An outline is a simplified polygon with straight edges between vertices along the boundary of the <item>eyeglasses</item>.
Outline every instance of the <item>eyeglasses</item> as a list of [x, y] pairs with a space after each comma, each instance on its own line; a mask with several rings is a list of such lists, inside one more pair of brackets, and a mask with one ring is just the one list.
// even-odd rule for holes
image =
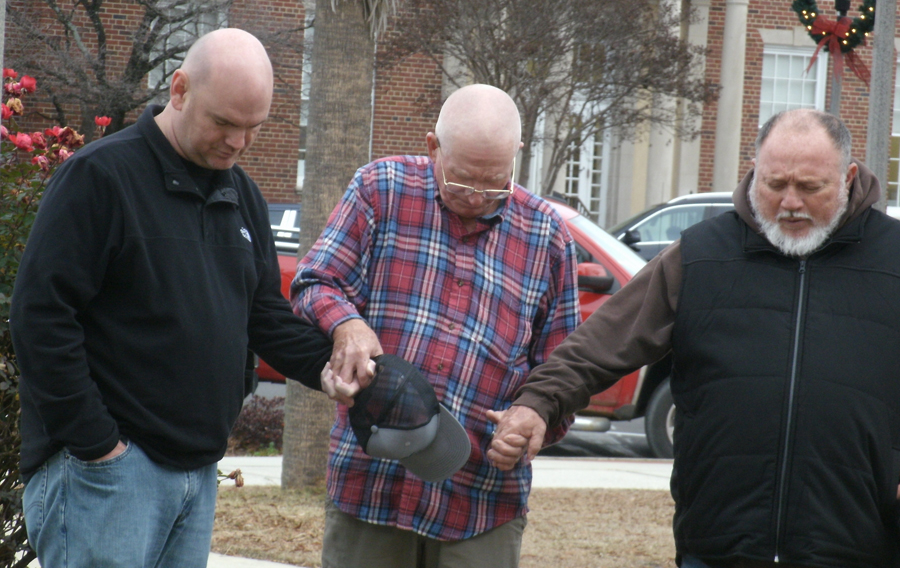
[[[456, 195], [469, 196], [475, 193], [480, 193], [487, 200], [497, 200], [502, 199], [510, 195], [514, 192], [515, 157], [514, 156], [512, 167], [512, 172], [506, 188], [498, 189], [486, 189], [480, 190], [470, 186], [447, 181], [443, 165], [443, 160], [441, 160], [441, 169], [444, 185], [447, 191]], [[440, 152], [440, 146], [436, 149]]]

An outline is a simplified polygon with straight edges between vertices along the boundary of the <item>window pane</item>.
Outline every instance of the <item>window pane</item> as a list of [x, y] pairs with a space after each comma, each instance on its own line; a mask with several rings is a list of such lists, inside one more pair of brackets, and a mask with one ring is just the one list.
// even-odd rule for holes
[[803, 98], [804, 104], [810, 107], [813, 107], [815, 103], [815, 94], [816, 86], [815, 82], [811, 81], [806, 81], [803, 86], [804, 93]]
[[775, 83], [775, 94], [772, 100], [777, 103], [786, 101], [788, 94], [788, 88], [789, 82], [786, 80], [780, 80]]
[[900, 206], [900, 195], [898, 195], [898, 178], [900, 178], [900, 136], [894, 135], [891, 140], [888, 177], [887, 200], [889, 205]]
[[817, 94], [821, 87], [817, 84], [815, 70], [811, 68], [810, 73], [806, 73], [813, 50], [801, 48], [794, 49], [778, 47], [779, 48], [766, 48], [763, 59], [759, 120], [761, 125], [774, 114], [785, 110], [797, 108], [815, 108]]
[[763, 78], [761, 86], [761, 101], [766, 102], [771, 102], [774, 97], [774, 79], [768, 78]]
[[776, 63], [774, 71], [771, 75], [781, 78], [790, 76], [791, 72], [790, 67], [790, 57], [778, 55], [775, 59], [775, 63]]
[[[900, 134], [900, 64], [898, 64], [897, 72], [895, 76], [896, 80], [894, 92], [893, 119], [893, 123], [892, 132], [895, 134]], [[896, 156], [896, 154], [892, 154], [892, 156]]]

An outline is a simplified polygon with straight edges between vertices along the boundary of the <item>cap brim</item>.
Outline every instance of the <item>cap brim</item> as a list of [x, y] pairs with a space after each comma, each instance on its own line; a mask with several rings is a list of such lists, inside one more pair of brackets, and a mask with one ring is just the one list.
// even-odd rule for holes
[[400, 460], [401, 464], [413, 474], [428, 482], [438, 482], [447, 479], [465, 465], [471, 453], [471, 444], [467, 433], [461, 423], [440, 403], [440, 422], [438, 430], [431, 444], [421, 451]]

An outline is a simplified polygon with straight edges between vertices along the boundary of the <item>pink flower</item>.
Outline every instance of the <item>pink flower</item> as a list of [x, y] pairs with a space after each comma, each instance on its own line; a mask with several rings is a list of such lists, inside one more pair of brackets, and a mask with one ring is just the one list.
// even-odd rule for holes
[[49, 170], [50, 164], [49, 159], [44, 155], [37, 155], [32, 158], [31, 163], [34, 164], [39, 165], [42, 170], [47, 171]]
[[57, 152], [57, 156], [58, 156], [60, 162], [63, 162], [70, 157], [73, 153], [68, 150], [69, 149], [64, 148], [60, 148]]
[[2, 114], [0, 114], [1, 117], [2, 115], [2, 120], [6, 120], [10, 118], [13, 114], [12, 110], [5, 104], [0, 104], [0, 107], [2, 107]]
[[45, 129], [44, 134], [48, 137], [52, 137], [58, 139], [62, 131], [62, 127], [56, 125], [51, 128]]
[[35, 132], [31, 134], [31, 138], [35, 147], [39, 149], [44, 150], [48, 147], [44, 135], [39, 132]]
[[24, 133], [18, 133], [9, 135], [9, 139], [18, 149], [29, 152], [33, 152], [33, 144], [32, 140], [30, 136]]
[[3, 78], [12, 78], [14, 79], [18, 77], [18, 74], [12, 69], [8, 68], [4, 68], [3, 71]]
[[10, 83], [6, 83], [3, 88], [6, 93], [12, 96], [17, 97], [21, 95], [22, 91], [20, 83], [16, 82], [12, 82]]
[[9, 135], [9, 133], [8, 129], [4, 126], [0, 125], [0, 139], [8, 139]]
[[23, 75], [20, 81], [21, 88], [24, 92], [29, 93], [33, 93], [36, 89], [36, 79], [27, 75]]
[[105, 128], [111, 124], [111, 118], [106, 116], [95, 116], [95, 124], [100, 127]]

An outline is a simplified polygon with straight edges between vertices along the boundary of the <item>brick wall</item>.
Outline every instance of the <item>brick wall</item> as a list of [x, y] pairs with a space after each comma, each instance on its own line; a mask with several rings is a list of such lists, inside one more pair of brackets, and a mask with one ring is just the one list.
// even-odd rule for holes
[[[757, 30], [762, 29], [790, 30], [799, 25], [796, 14], [790, 7], [790, 3], [780, 0], [749, 0], [742, 116], [740, 158], [739, 170], [742, 176], [752, 165], [751, 161], [754, 156], [754, 143], [758, 129], [759, 107], [764, 43]], [[865, 161], [866, 139], [868, 116], [868, 87], [845, 66], [841, 95], [840, 117], [847, 125], [853, 137], [855, 157]], [[707, 105], [703, 112], [699, 186], [699, 191], [730, 191], [734, 188], [714, 188], [712, 184], [715, 140], [715, 125], [718, 104], [727, 104], [727, 100]], [[725, 0], [712, 0], [709, 15], [708, 45], [709, 49], [706, 66], [706, 76], [708, 80], [718, 83], [721, 71], [721, 57], [725, 16]], [[868, 45], [859, 47], [855, 50], [871, 70], [872, 46], [870, 41]], [[836, 16], [832, 3], [824, 1], [819, 3], [820, 8], [831, 20]], [[825, 109], [829, 106], [831, 98], [831, 69], [828, 70]], [[857, 17], [859, 2], [854, 2], [848, 14], [851, 18]], [[810, 38], [808, 45], [815, 46]]]
[[267, 200], [274, 203], [295, 203], [300, 200], [296, 190], [297, 172], [297, 162], [299, 157], [301, 84], [302, 76], [302, 32], [288, 36], [287, 41], [292, 46], [286, 46], [266, 39], [266, 34], [276, 30], [301, 29], [304, 23], [303, 2], [295, 0], [267, 0], [263, 6], [253, 0], [236, 0], [233, 6], [229, 24], [251, 32], [264, 40], [272, 60], [275, 77], [275, 88], [269, 118], [254, 143], [239, 163], [257, 183]]
[[372, 139], [372, 154], [373, 160], [385, 156], [405, 154], [419, 155], [426, 154], [425, 135], [434, 129], [441, 103], [440, 97], [442, 80], [441, 73], [436, 64], [425, 56], [412, 56], [399, 65], [389, 70], [380, 69], [376, 74], [376, 90]]
[[[295, 190], [300, 133], [299, 126], [302, 49], [302, 31], [290, 37], [291, 46], [275, 42], [269, 46], [275, 64], [276, 88], [270, 119], [263, 128], [255, 144], [241, 160], [241, 164], [259, 184], [266, 198], [273, 202], [296, 202], [299, 198]], [[424, 136], [433, 128], [439, 108], [442, 77], [435, 63], [423, 56], [415, 56], [390, 69], [379, 68], [376, 73], [372, 142], [372, 159], [395, 154], [421, 154], [425, 152]], [[751, 0], [749, 5], [739, 171], [743, 173], [750, 167], [758, 121], [763, 43], [757, 29], [793, 29], [799, 23], [786, 0]], [[229, 23], [262, 36], [276, 29], [303, 28], [304, 16], [302, 2], [295, 0], [235, 0]], [[139, 7], [127, 0], [106, 0], [102, 17], [108, 33], [114, 69], [120, 69], [131, 48], [130, 33], [142, 13]], [[854, 136], [855, 154], [864, 160], [868, 106], [867, 87], [848, 70], [844, 74], [841, 114]], [[701, 126], [699, 191], [732, 190], [712, 187], [717, 105], [729, 102], [719, 101], [705, 107]], [[712, 0], [709, 12], [707, 79], [717, 83], [720, 76], [726, 0]], [[7, 52], [18, 46], [17, 31], [7, 19]], [[40, 95], [29, 97], [28, 108], [49, 115], [52, 109], [46, 105], [40, 106]], [[871, 64], [871, 45], [856, 50], [867, 64]], [[45, 10], [41, 16], [48, 25], [52, 22], [51, 14]], [[37, 4], [38, 0], [9, 0], [13, 3]], [[856, 17], [856, 5], [848, 15]]]
[[[299, 133], [301, 68], [301, 52], [276, 43], [270, 46], [276, 77], [275, 91], [269, 119], [262, 129], [255, 143], [239, 162], [257, 182], [267, 199], [273, 202], [294, 202], [298, 200], [296, 186]], [[303, 3], [292, 0], [270, 0], [262, 7], [252, 0], [236, 0], [229, 15], [229, 25], [253, 32], [265, 40], [265, 34], [274, 30], [301, 29], [303, 25]], [[101, 20], [107, 33], [109, 69], [112, 73], [120, 73], [124, 67], [131, 50], [131, 37], [143, 13], [141, 6], [126, 0], [109, 0], [102, 5]], [[37, 130], [55, 122], [55, 114], [38, 82], [38, 92], [26, 99], [27, 110], [32, 113], [20, 126], [24, 129]], [[5, 62], [9, 61], [21, 43], [21, 32], [7, 18]], [[35, 14], [41, 24], [51, 30], [54, 23], [51, 12], [45, 6], [43, 0], [11, 0], [11, 4], [18, 4], [44, 8]], [[77, 128], [80, 120], [74, 107], [69, 110], [68, 123]], [[88, 48], [96, 48], [96, 43], [90, 33], [85, 33], [83, 37]], [[302, 31], [290, 37], [289, 41], [302, 46]], [[133, 122], [140, 113], [141, 109], [130, 114], [126, 120]], [[87, 29], [87, 22], [79, 20], [78, 24]]]

